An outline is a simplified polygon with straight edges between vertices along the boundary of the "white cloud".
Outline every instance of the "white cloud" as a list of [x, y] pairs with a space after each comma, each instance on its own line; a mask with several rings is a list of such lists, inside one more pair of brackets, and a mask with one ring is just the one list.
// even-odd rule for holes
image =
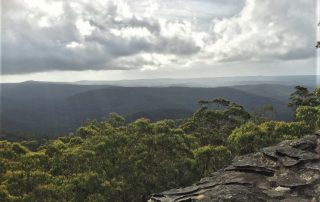
[[24, 3], [34, 12], [40, 12], [48, 16], [53, 17], [58, 17], [63, 14], [63, 2], [55, 1], [37, 0], [23, 0]]
[[152, 33], [145, 27], [123, 27], [125, 28], [115, 29], [110, 29], [110, 33], [114, 34], [113, 35], [121, 37], [127, 39], [135, 38], [140, 38], [151, 37], [152, 35]]
[[231, 18], [226, 18], [215, 22], [211, 31], [213, 39], [212, 43], [205, 48], [204, 53], [207, 57], [213, 57], [217, 61], [261, 60], [296, 59], [301, 59], [314, 56], [315, 52], [314, 48], [315, 38], [315, 18], [315, 1], [300, 0], [296, 1], [288, 0], [268, 0], [264, 1], [256, 0], [247, 0], [244, 8], [239, 14]]
[[158, 0], [127, 1], [121, 0], [72, 0], [68, 1], [58, 0], [11, 0], [3, 2], [3, 36], [2, 45], [3, 51], [2, 74], [17, 74], [35, 72], [53, 71], [114, 70], [123, 70], [138, 69], [142, 70], [183, 69], [195, 68], [199, 65], [205, 64], [208, 68], [224, 62], [298, 60], [302, 60], [314, 56], [315, 26], [315, 8], [316, 0], [248, 0], [241, 11], [242, 1], [232, 0], [199, 1], [191, 0], [182, 1]]
[[93, 26], [92, 27], [88, 21], [84, 21], [84, 20], [80, 18], [80, 20], [79, 18], [76, 22], [76, 26], [78, 30], [82, 37], [83, 36], [87, 36], [92, 34], [92, 32], [95, 28]]
[[68, 49], [72, 49], [83, 48], [84, 47], [83, 44], [78, 43], [74, 41], [71, 42], [67, 44], [66, 45], [67, 50]]

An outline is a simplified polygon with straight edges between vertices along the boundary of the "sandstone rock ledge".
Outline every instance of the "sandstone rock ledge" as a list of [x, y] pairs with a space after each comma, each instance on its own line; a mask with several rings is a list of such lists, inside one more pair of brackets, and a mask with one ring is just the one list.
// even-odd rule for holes
[[157, 194], [153, 194], [150, 200], [152, 202], [190, 202], [194, 201], [211, 202], [221, 201], [238, 202], [275, 202], [279, 201], [286, 202], [320, 202], [320, 131], [313, 135], [309, 135], [297, 140], [284, 141], [275, 146], [268, 147], [263, 149], [259, 152], [235, 158], [230, 166], [217, 172], [213, 173], [211, 177], [204, 178], [192, 186], [179, 189], [174, 189]]

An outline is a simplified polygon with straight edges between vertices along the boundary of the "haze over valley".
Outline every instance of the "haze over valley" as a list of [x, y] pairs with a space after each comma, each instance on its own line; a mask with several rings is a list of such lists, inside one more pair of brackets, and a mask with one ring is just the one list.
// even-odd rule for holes
[[156, 121], [163, 119], [181, 119], [190, 116], [197, 109], [199, 100], [211, 100], [217, 98], [224, 98], [243, 105], [250, 112], [256, 111], [267, 105], [272, 105], [278, 114], [273, 118], [277, 120], [293, 120], [293, 112], [287, 105], [289, 97], [295, 85], [316, 86], [317, 76], [280, 76], [278, 77], [236, 77], [214, 78], [184, 79], [164, 79], [109, 81], [85, 81], [69, 83], [55, 83], [30, 81], [19, 83], [13, 83], [1, 84], [1, 98], [2, 102], [1, 113], [1, 131], [24, 132], [38, 135], [55, 136], [73, 132], [88, 120], [101, 120], [113, 112], [123, 115], [128, 122], [143, 117]]

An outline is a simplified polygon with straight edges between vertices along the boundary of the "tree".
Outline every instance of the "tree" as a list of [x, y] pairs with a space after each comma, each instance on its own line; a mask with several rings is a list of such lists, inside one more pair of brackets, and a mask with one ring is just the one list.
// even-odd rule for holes
[[251, 118], [254, 123], [258, 124], [272, 120], [277, 116], [277, 112], [275, 108], [271, 105], [265, 105], [263, 106], [257, 110], [251, 113]]
[[207, 176], [221, 168], [222, 168], [227, 165], [231, 161], [232, 157], [231, 152], [224, 146], [215, 146], [207, 145], [209, 146], [204, 146], [197, 149], [193, 151], [195, 156], [196, 164], [198, 171], [202, 177]]
[[125, 123], [125, 118], [116, 113], [110, 113], [107, 119], [106, 118], [107, 124], [108, 122], [111, 126], [116, 127], [120, 127], [124, 125]]
[[319, 123], [320, 117], [319, 119], [320, 113], [320, 88], [316, 88], [313, 92], [309, 92], [307, 88], [299, 86], [298, 87], [297, 85], [296, 90], [293, 94], [292, 93], [290, 98], [291, 100], [288, 105], [294, 108], [295, 110], [295, 116], [296, 120], [301, 121], [302, 121], [307, 124], [310, 128], [315, 129], [319, 128], [320, 124]]
[[185, 133], [194, 135], [199, 139], [202, 146], [209, 145], [209, 144], [216, 145], [220, 145], [224, 144], [228, 136], [232, 130], [244, 123], [250, 118], [250, 114], [241, 106], [237, 104], [226, 100], [219, 98], [212, 101], [202, 101], [208, 103], [214, 103], [220, 105], [218, 109], [214, 108], [210, 108], [207, 106], [202, 106], [193, 114], [192, 118], [187, 120], [182, 123], [181, 127]]
[[295, 109], [300, 106], [315, 106], [320, 105], [320, 103], [318, 91], [317, 89], [313, 92], [308, 92], [310, 91], [306, 88], [301, 86], [296, 86], [295, 88], [295, 92], [291, 94], [290, 99], [290, 103], [289, 101], [288, 106], [293, 108], [294, 109]]
[[291, 123], [284, 122], [268, 121], [270, 122], [265, 122], [261, 124], [257, 125], [252, 122], [247, 123], [234, 130], [231, 134], [228, 139], [230, 146], [233, 149], [239, 154], [244, 154], [254, 152], [259, 150], [260, 148], [272, 145], [284, 140], [299, 138], [304, 134], [308, 134], [312, 131], [308, 125], [302, 122], [289, 122]]
[[311, 128], [315, 130], [320, 128], [320, 106], [315, 107], [307, 106], [301, 106], [296, 109], [296, 118], [298, 121], [302, 121], [306, 124], [310, 126], [310, 128]]

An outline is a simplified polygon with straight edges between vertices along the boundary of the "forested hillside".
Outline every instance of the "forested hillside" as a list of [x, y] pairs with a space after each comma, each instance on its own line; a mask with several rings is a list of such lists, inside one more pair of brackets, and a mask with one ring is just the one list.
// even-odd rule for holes
[[[249, 113], [243, 106], [222, 98], [202, 100], [198, 103], [198, 108], [190, 117], [179, 120], [166, 119], [154, 122], [144, 117], [128, 123], [123, 117], [113, 113], [101, 121], [90, 121], [79, 128], [75, 133], [44, 142], [40, 142], [41, 146], [37, 147], [31, 140], [0, 141], [0, 201], [124, 201], [146, 201], [152, 193], [160, 192], [171, 188], [189, 185], [196, 181], [229, 164], [233, 157], [259, 150], [259, 148], [275, 144], [283, 140], [294, 139], [315, 131], [320, 125], [320, 89], [312, 90], [297, 86], [295, 92], [291, 93], [289, 105], [295, 112], [295, 120], [291, 122], [269, 120], [271, 111], [266, 110], [259, 113]], [[103, 93], [105, 89], [92, 92]]]
[[115, 112], [125, 117], [127, 122], [143, 117], [155, 121], [163, 119], [177, 119], [186, 118], [192, 115], [197, 108], [199, 100], [207, 100], [222, 97], [242, 105], [249, 112], [259, 111], [266, 105], [272, 105], [277, 112], [273, 118], [276, 120], [293, 120], [293, 111], [286, 106], [293, 86], [274, 85], [266, 84], [224, 87], [211, 88], [167, 87], [119, 87], [100, 85], [78, 85], [55, 83], [26, 82], [15, 84], [1, 84], [1, 114], [0, 127], [2, 131], [31, 133], [38, 136], [60, 136], [63, 134], [74, 131], [88, 119], [94, 119], [101, 120], [111, 112]]

